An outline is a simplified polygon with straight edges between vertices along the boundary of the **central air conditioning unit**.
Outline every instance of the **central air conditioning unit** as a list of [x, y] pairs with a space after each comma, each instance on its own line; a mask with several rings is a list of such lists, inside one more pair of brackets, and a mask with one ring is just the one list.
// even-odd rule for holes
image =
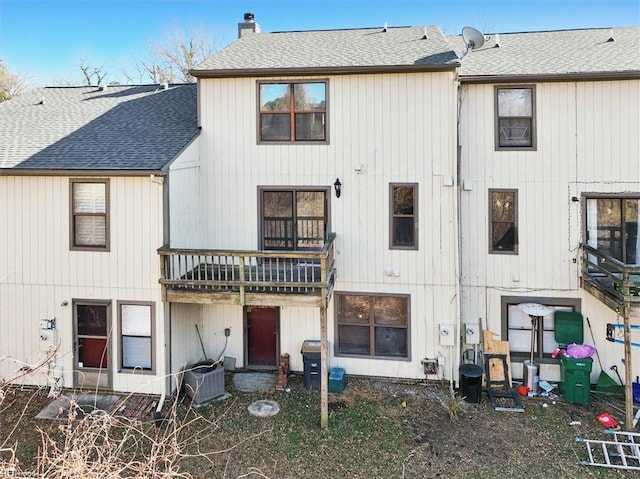
[[225, 382], [224, 369], [221, 363], [212, 361], [203, 361], [188, 366], [185, 370], [183, 380], [185, 390], [188, 396], [197, 404], [203, 403], [221, 396], [225, 394]]

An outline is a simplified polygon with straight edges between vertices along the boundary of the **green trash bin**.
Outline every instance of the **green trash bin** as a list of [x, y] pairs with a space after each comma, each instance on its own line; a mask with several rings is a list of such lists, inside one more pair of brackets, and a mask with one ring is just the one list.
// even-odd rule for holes
[[567, 403], [590, 405], [590, 375], [592, 368], [593, 358], [578, 359], [561, 356], [560, 361], [561, 391], [564, 399]]

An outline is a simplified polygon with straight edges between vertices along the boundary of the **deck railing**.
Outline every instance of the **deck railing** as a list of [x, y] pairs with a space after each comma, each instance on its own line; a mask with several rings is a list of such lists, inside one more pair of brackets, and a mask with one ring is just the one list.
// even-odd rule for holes
[[163, 247], [158, 250], [161, 260], [161, 277], [159, 281], [166, 290], [211, 293], [239, 293], [243, 296], [249, 293], [319, 295], [323, 292], [330, 294], [333, 286], [335, 273], [334, 252], [335, 234], [331, 234], [320, 251], [250, 251], [228, 250], [178, 249]]
[[628, 265], [588, 245], [582, 245], [583, 257], [582, 266], [583, 280], [588, 285], [594, 287], [602, 293], [613, 300], [617, 305], [621, 306], [625, 303], [640, 305], [640, 265]]

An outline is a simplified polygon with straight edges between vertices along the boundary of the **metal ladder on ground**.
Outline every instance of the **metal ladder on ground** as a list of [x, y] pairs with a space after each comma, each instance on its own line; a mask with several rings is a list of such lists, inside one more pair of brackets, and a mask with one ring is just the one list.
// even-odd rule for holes
[[596, 466], [626, 470], [631, 470], [640, 471], [640, 433], [606, 430], [605, 434], [613, 436], [612, 440], [597, 440], [578, 437], [575, 442], [585, 443], [586, 445], [589, 460], [580, 462], [584, 465]]

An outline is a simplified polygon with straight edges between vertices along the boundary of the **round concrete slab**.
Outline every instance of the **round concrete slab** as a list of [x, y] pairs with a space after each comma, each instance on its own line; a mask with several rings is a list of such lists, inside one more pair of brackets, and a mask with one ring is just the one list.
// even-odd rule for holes
[[260, 417], [268, 417], [276, 415], [279, 411], [279, 405], [275, 401], [267, 400], [259, 400], [254, 402], [248, 406], [248, 410], [252, 415]]

